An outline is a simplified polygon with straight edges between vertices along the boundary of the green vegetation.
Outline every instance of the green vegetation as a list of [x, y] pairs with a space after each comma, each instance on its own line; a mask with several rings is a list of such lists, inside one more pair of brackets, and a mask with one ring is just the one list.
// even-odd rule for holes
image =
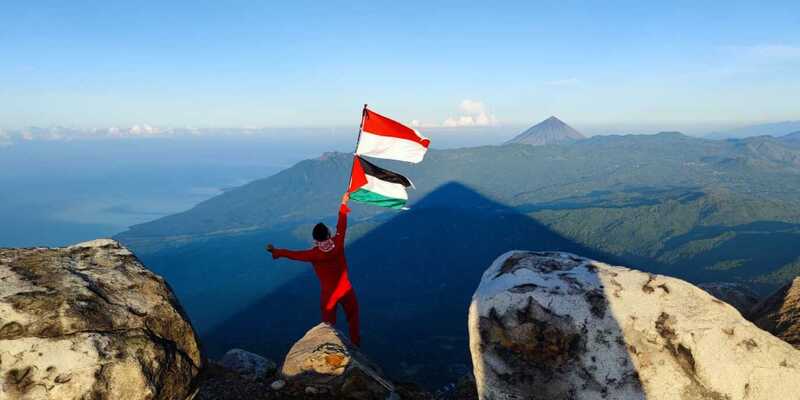
[[725, 271], [734, 269], [738, 268], [742, 266], [750, 260], [742, 259], [737, 259], [735, 260], [728, 260], [720, 261], [711, 266], [706, 268], [707, 270], [714, 271]]
[[[418, 186], [411, 194], [410, 211], [400, 212], [352, 204], [347, 252], [353, 281], [363, 303], [366, 344], [390, 371], [401, 362], [430, 366], [423, 374], [431, 377], [450, 368], [450, 363], [464, 363], [468, 355], [445, 351], [422, 340], [413, 346], [416, 352], [394, 350], [390, 338], [466, 337], [463, 323], [470, 296], [485, 269], [496, 256], [510, 249], [565, 250], [619, 264], [694, 281], [738, 281], [764, 292], [800, 273], [800, 149], [768, 137], [734, 141], [710, 141], [671, 133], [648, 136], [609, 136], [550, 146], [508, 145], [431, 151], [424, 162], [413, 166], [383, 161], [380, 166], [405, 174]], [[307, 160], [277, 174], [228, 191], [188, 211], [134, 227], [117, 238], [132, 247], [147, 265], [168, 278], [213, 355], [230, 347], [243, 347], [276, 357], [316, 319], [318, 286], [308, 267], [286, 262], [273, 263], [261, 247], [268, 242], [293, 247], [309, 246], [311, 226], [321, 220], [333, 225], [339, 198], [348, 181], [352, 155], [332, 152], [314, 160]]]
[[780, 286], [785, 284], [800, 275], [800, 257], [791, 262], [766, 275], [760, 276], [754, 279], [755, 282], [767, 284], [774, 286]]
[[[600, 136], [566, 145], [532, 146], [520, 144], [431, 151], [424, 163], [412, 166], [401, 163], [385, 162], [381, 165], [409, 176], [418, 187], [412, 194], [411, 205], [447, 182], [458, 182], [493, 201], [511, 207], [582, 245], [628, 260], [632, 265], [698, 280], [725, 279], [749, 280], [781, 268], [796, 252], [791, 243], [800, 239], [800, 150], [772, 137], [761, 137], [735, 141], [712, 141], [688, 137], [675, 132], [648, 136]], [[156, 253], [168, 248], [179, 249], [189, 243], [262, 231], [293, 231], [292, 238], [302, 240], [307, 227], [320, 220], [331, 221], [340, 194], [347, 182], [351, 155], [329, 152], [318, 159], [307, 160], [277, 174], [228, 191], [188, 211], [134, 227], [118, 237], [142, 254]], [[384, 222], [395, 214], [379, 208], [355, 206], [353, 222], [355, 238]], [[745, 260], [735, 268], [724, 268], [726, 260]]]

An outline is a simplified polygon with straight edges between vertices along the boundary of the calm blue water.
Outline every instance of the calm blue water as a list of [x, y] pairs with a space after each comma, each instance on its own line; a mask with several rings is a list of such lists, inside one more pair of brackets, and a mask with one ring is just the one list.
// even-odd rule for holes
[[[8, 147], [0, 146], [0, 247], [60, 246], [112, 235], [126, 230], [129, 226], [186, 210], [226, 189], [269, 176], [301, 160], [316, 157], [327, 151], [353, 151], [356, 135], [355, 128], [276, 128], [263, 135], [226, 134], [223, 130], [215, 136], [190, 136], [165, 138], [106, 139], [63, 141], [20, 141]], [[444, 148], [499, 143], [515, 134], [513, 126], [504, 128], [452, 130], [441, 129], [425, 133], [432, 139], [433, 147]]]
[[0, 147], [0, 247], [59, 246], [116, 234], [130, 226], [182, 211], [229, 188], [271, 175], [300, 160], [318, 155], [325, 150], [323, 146], [249, 137], [223, 137], [215, 138], [147, 139], [58, 142], [21, 142], [9, 147]]

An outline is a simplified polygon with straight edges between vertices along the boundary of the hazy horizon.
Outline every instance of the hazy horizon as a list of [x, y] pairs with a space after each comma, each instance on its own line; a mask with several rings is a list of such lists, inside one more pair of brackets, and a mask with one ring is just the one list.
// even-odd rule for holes
[[[328, 137], [338, 140], [345, 140], [352, 135], [354, 141], [357, 134], [357, 124], [350, 125], [263, 127], [243, 126], [199, 127], [187, 126], [157, 126], [144, 123], [128, 126], [99, 126], [85, 127], [70, 125], [33, 125], [24, 127], [0, 129], [0, 147], [3, 143], [2, 139], [11, 139], [10, 135], [16, 135], [16, 141], [47, 140], [103, 139], [147, 139], [180, 136], [187, 137], [232, 136], [263, 136], [275, 138], [280, 135], [288, 134], [313, 139]], [[603, 124], [597, 125], [574, 123], [555, 115], [587, 136], [610, 135], [627, 135], [654, 134], [662, 132], [680, 132], [688, 135], [701, 137], [713, 133], [771, 124], [788, 123], [800, 123], [800, 117], [796, 120], [766, 121], [755, 121], [751, 123], [734, 123], [726, 122], [704, 123], [662, 123], [658, 122], [634, 124]], [[441, 126], [416, 126], [423, 135], [427, 132], [450, 139], [469, 138], [477, 135], [492, 136], [500, 142], [542, 121], [538, 120], [525, 124], [500, 124], [481, 126], [445, 127]]]

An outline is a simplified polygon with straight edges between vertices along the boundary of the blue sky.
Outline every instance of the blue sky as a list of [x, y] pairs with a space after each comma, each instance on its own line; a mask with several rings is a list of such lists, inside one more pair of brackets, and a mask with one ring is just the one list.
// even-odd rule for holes
[[578, 126], [606, 129], [732, 125], [800, 118], [800, 2], [625, 2], [377, 2], [204, 2], [16, 1], [4, 4], [0, 22], [0, 127], [65, 125], [79, 127], [127, 126], [144, 123], [157, 126], [238, 127], [342, 126], [357, 123], [360, 106], [367, 101], [380, 112], [423, 126], [456, 125], [527, 125], [554, 114]]

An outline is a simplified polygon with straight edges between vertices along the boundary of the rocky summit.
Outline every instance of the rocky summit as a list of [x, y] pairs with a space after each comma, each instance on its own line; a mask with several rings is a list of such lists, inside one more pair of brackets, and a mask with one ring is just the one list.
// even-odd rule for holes
[[[193, 329], [165, 280], [147, 270], [130, 251], [115, 241], [103, 239], [62, 248], [0, 249], [0, 399], [251, 400], [349, 399], [356, 400], [506, 400], [594, 400], [723, 400], [798, 399], [800, 391], [800, 350], [750, 323], [732, 306], [722, 300], [741, 301], [740, 308], [746, 308], [753, 296], [732, 284], [704, 285], [710, 293], [681, 280], [610, 265], [568, 253], [513, 251], [498, 257], [483, 275], [469, 307], [468, 330], [474, 377], [470, 375], [431, 392], [412, 383], [393, 382], [381, 369], [334, 327], [323, 323], [311, 328], [290, 348], [281, 366], [255, 353], [240, 349], [229, 350], [218, 362], [205, 362]], [[757, 305], [752, 313], [758, 325], [797, 346], [800, 277]]]
[[585, 136], [553, 115], [547, 119], [529, 128], [505, 143], [507, 144], [518, 143], [532, 145], [546, 145], [572, 142], [585, 139]]
[[737, 310], [685, 281], [609, 265], [567, 253], [512, 251], [501, 256], [486, 270], [471, 303], [469, 317], [470, 346], [478, 392], [481, 399], [528, 399], [532, 400], [601, 399], [694, 400], [797, 399], [800, 392], [800, 352], [744, 319]]
[[363, 399], [392, 398], [396, 388], [382, 373], [379, 367], [368, 359], [351, 344], [348, 339], [333, 327], [325, 323], [321, 323], [309, 331], [290, 348], [281, 369], [281, 375], [289, 381], [303, 384], [317, 391], [325, 391], [337, 396], [346, 394], [348, 398]]
[[180, 400], [191, 398], [196, 391], [198, 374], [203, 365], [203, 358], [192, 326], [165, 281], [142, 266], [131, 252], [113, 240], [97, 240], [63, 248], [0, 249], [0, 399], [147, 399]]
[[277, 375], [274, 369], [260, 369], [258, 365], [272, 365], [272, 362], [258, 355], [237, 349], [227, 352], [220, 363], [211, 361], [201, 384], [197, 400], [331, 400], [335, 399], [354, 400], [469, 400], [470, 387], [475, 388], [468, 380], [452, 387], [445, 393], [434, 395], [413, 384], [392, 382], [384, 376], [379, 367], [353, 346], [341, 332], [323, 323], [312, 328], [291, 347]]

